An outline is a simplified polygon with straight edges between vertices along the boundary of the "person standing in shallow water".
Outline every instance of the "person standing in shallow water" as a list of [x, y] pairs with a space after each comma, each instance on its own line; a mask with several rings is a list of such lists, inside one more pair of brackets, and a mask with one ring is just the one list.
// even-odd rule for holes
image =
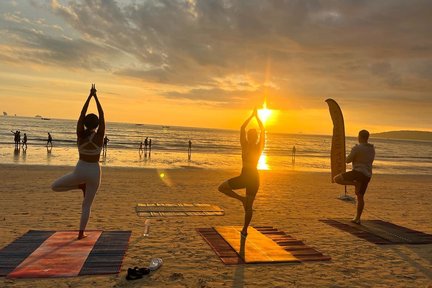
[[14, 141], [16, 151], [18, 148], [19, 150], [20, 138], [21, 138], [20, 135], [20, 131], [16, 130], [15, 132], [13, 131], [10, 132], [14, 134]]
[[190, 139], [188, 142], [188, 158], [189, 162], [191, 160], [192, 146], [192, 142]]
[[48, 135], [46, 147], [50, 146], [52, 149], [53, 145], [52, 142], [53, 140], [51, 135], [48, 131]]
[[[92, 85], [89, 95], [83, 107], [77, 123], [77, 140], [79, 155], [79, 160], [73, 172], [66, 175], [56, 180], [52, 185], [52, 190], [57, 191], [67, 191], [75, 189], [82, 189], [84, 198], [82, 204], [82, 209], [78, 239], [86, 237], [84, 232], [88, 222], [90, 214], [90, 209], [100, 184], [101, 172], [99, 161], [104, 139], [105, 128], [104, 113], [101, 105], [97, 97], [95, 85]], [[99, 117], [94, 114], [86, 114], [90, 101], [93, 96], [96, 103]]]
[[[240, 176], [232, 178], [222, 183], [218, 188], [218, 190], [228, 196], [239, 200], [242, 202], [245, 212], [244, 226], [241, 232], [242, 236], [247, 236], [247, 230], [252, 218], [252, 210], [254, 201], [259, 188], [259, 174], [257, 169], [257, 165], [265, 144], [265, 131], [262, 123], [258, 116], [256, 107], [252, 114], [242, 125], [240, 131], [240, 140], [242, 151], [242, 170]], [[256, 129], [249, 129], [246, 137], [246, 127], [255, 116], [260, 128], [260, 135], [258, 140], [258, 134]], [[242, 196], [233, 191], [233, 190], [246, 188], [246, 195]]]
[[103, 142], [103, 152], [106, 156], [107, 150], [108, 141], [109, 143], [110, 139], [105, 135]]
[[26, 150], [27, 148], [27, 136], [25, 132], [23, 137], [22, 144], [22, 148]]
[[375, 156], [375, 150], [374, 145], [368, 143], [369, 133], [367, 130], [361, 130], [358, 135], [358, 140], [359, 144], [355, 145], [346, 159], [346, 163], [352, 163], [353, 170], [348, 172], [342, 173], [334, 177], [335, 182], [342, 185], [351, 185], [355, 186], [355, 191], [357, 198], [357, 205], [356, 216], [350, 221], [357, 224], [361, 223], [360, 219], [364, 208], [364, 196], [372, 175], [372, 166]]

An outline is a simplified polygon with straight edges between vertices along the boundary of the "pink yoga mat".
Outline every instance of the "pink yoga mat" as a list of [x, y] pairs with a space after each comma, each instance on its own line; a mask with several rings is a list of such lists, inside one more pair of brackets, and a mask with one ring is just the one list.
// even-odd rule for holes
[[88, 256], [102, 232], [103, 231], [88, 231], [85, 239], [77, 240], [77, 231], [67, 231], [63, 232], [56, 232], [50, 237], [19, 265], [15, 270], [8, 274], [7, 278], [31, 278], [54, 277], [72, 277], [78, 275]]

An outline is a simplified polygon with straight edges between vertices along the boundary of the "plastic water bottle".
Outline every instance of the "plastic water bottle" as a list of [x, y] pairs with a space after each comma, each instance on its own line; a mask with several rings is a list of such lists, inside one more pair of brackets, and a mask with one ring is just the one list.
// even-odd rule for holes
[[144, 231], [143, 236], [147, 237], [149, 236], [150, 224], [150, 219], [146, 219], [144, 223]]

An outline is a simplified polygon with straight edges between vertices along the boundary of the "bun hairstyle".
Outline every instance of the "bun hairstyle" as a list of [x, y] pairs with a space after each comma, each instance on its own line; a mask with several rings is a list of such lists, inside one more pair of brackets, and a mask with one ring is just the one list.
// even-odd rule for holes
[[99, 120], [98, 116], [92, 113], [87, 115], [86, 114], [84, 121], [84, 125], [88, 130], [92, 130], [97, 128], [99, 125]]

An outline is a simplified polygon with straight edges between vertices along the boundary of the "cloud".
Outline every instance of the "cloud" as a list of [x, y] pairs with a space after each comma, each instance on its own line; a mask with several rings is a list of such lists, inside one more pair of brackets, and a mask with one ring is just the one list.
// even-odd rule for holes
[[[178, 86], [177, 90], [160, 92], [165, 97], [186, 99], [219, 103], [232, 99], [254, 97], [251, 91], [242, 87], [230, 88], [221, 88], [219, 79], [245, 75], [251, 79], [246, 85], [272, 82], [279, 88], [271, 90], [282, 103], [296, 97], [296, 104], [319, 105], [317, 100], [328, 95], [345, 95], [349, 98], [358, 99], [358, 95], [373, 102], [377, 93], [389, 95], [401, 92], [410, 97], [431, 87], [430, 80], [432, 68], [432, 42], [430, 35], [432, 1], [390, 1], [349, 1], [293, 0], [289, 1], [231, 0], [212, 1], [208, 0], [162, 0], [132, 1], [96, 0], [63, 2], [52, 0], [48, 6], [37, 4], [35, 9], [47, 8], [58, 21], [37, 23], [21, 14], [7, 14], [8, 21], [23, 25], [29, 19], [28, 27], [10, 27], [6, 29], [17, 45], [21, 60], [84, 69], [91, 67], [107, 70], [118, 76], [135, 78], [143, 81], [167, 84]], [[42, 26], [47, 24], [64, 29], [48, 35]], [[2, 54], [2, 60], [13, 56]]]

